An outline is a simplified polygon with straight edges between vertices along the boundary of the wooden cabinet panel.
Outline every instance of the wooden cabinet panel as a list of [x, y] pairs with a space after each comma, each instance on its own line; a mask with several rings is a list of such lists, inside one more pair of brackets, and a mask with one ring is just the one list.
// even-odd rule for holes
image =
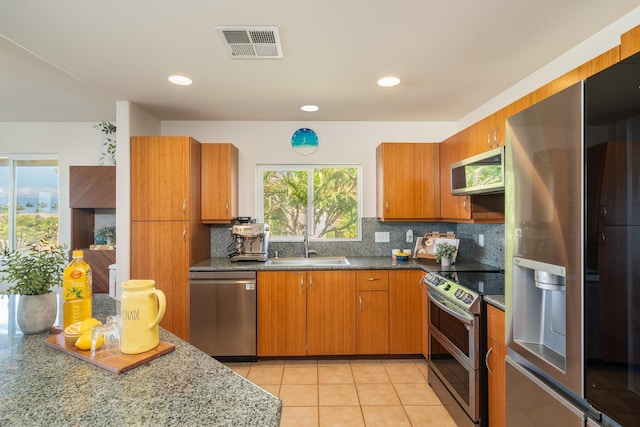
[[388, 291], [388, 281], [389, 275], [387, 270], [361, 270], [355, 272], [356, 276], [356, 291]]
[[167, 309], [160, 325], [183, 339], [188, 340], [189, 310], [189, 282], [188, 277], [189, 255], [187, 242], [190, 236], [190, 230], [186, 223], [170, 221], [136, 221], [131, 223], [131, 260], [130, 273], [131, 279], [148, 279], [155, 280], [157, 289], [164, 291], [167, 301]]
[[486, 363], [488, 370], [488, 391], [489, 421], [488, 425], [497, 427], [501, 427], [505, 425], [505, 359], [506, 355], [505, 336], [505, 319], [504, 312], [488, 304], [487, 309], [487, 352]]
[[[131, 220], [182, 220], [189, 219], [191, 206], [191, 197], [196, 196], [199, 201], [200, 193], [200, 174], [199, 143], [190, 137], [173, 137], [149, 136], [149, 137], [131, 137]], [[198, 159], [196, 171], [191, 161], [193, 157]], [[191, 177], [197, 171], [197, 187]], [[190, 193], [197, 188], [198, 192]], [[200, 212], [198, 203], [198, 217]]]
[[116, 263], [116, 250], [97, 250], [83, 249], [83, 259], [91, 266], [92, 274], [92, 293], [109, 293], [109, 266]]
[[487, 366], [489, 369], [488, 374], [488, 411], [489, 425], [493, 427], [501, 427], [505, 425], [505, 366], [506, 348], [496, 341], [488, 339], [488, 347]]
[[436, 219], [440, 217], [440, 199], [439, 144], [421, 143], [382, 143], [376, 148], [377, 212], [378, 218], [383, 221]]
[[622, 60], [636, 53], [640, 52], [640, 26], [637, 26], [632, 29], [621, 35], [621, 44], [620, 59]]
[[391, 354], [422, 354], [422, 303], [421, 282], [424, 272], [417, 270], [390, 270], [389, 275], [389, 300], [390, 346], [389, 350]]
[[203, 223], [229, 223], [237, 217], [238, 207], [238, 149], [231, 144], [225, 143], [207, 144], [201, 144], [201, 163], [202, 167], [201, 174], [201, 218]]
[[470, 200], [469, 196], [455, 196], [451, 194], [451, 181], [450, 164], [468, 157], [469, 148], [465, 141], [465, 135], [469, 132], [464, 132], [453, 137], [440, 145], [440, 168], [441, 190], [440, 195], [441, 205], [441, 215], [443, 219], [462, 220], [467, 220], [471, 219]]
[[132, 137], [131, 143], [131, 243], [130, 274], [132, 279], [154, 279], [157, 287], [165, 292], [167, 299], [167, 308], [161, 325], [184, 340], [189, 340], [189, 266], [207, 258], [210, 253], [210, 228], [200, 222], [200, 145], [195, 139], [188, 137]]
[[307, 276], [308, 281], [307, 300], [307, 354], [312, 355], [347, 355], [356, 353], [356, 320], [355, 275], [354, 271], [308, 271]]
[[84, 253], [84, 259], [91, 266], [93, 274], [93, 293], [107, 293], [109, 289], [109, 265], [115, 264], [116, 250], [90, 250], [95, 241], [95, 209], [107, 209], [112, 210], [115, 216], [116, 199], [116, 166], [69, 166], [69, 204], [71, 208], [71, 234], [70, 239], [71, 249], [82, 249]]
[[116, 166], [70, 166], [69, 173], [69, 206], [72, 208], [99, 208], [114, 209], [116, 206]]
[[257, 323], [258, 329], [257, 346], [258, 356], [306, 356], [306, 331], [307, 327], [306, 310], [306, 271], [273, 271], [271, 272], [258, 272], [257, 279]]
[[357, 325], [357, 354], [389, 354], [389, 295], [388, 291], [357, 291], [357, 317], [356, 321]]

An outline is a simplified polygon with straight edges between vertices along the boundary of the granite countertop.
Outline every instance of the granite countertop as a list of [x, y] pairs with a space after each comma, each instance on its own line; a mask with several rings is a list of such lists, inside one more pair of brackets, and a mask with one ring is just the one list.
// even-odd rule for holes
[[225, 271], [251, 271], [300, 270], [345, 270], [356, 269], [360, 270], [391, 269], [419, 269], [430, 272], [453, 271], [495, 271], [500, 269], [496, 267], [468, 260], [460, 259], [449, 267], [445, 267], [431, 259], [411, 259], [407, 261], [396, 261], [389, 257], [354, 257], [348, 256], [349, 265], [271, 265], [267, 262], [239, 261], [233, 262], [225, 257], [218, 257], [210, 258], [192, 266], [189, 271], [194, 272]]
[[[122, 374], [115, 374], [44, 345], [43, 341], [51, 334], [21, 335], [0, 347], [0, 425], [58, 426], [111, 426], [115, 425], [158, 426], [187, 425], [210, 426], [279, 426], [281, 401], [199, 350], [165, 330], [161, 329], [161, 340], [175, 344], [175, 351]], [[117, 302], [105, 294], [95, 294], [94, 299], [94, 317], [103, 320], [109, 315], [117, 312]]]
[[489, 304], [503, 311], [505, 311], [505, 295], [503, 294], [501, 295], [484, 295], [484, 300]]

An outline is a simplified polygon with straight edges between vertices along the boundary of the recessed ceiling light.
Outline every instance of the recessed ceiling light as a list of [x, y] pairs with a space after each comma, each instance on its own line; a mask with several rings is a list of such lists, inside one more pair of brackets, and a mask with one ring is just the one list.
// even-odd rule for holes
[[397, 77], [391, 76], [387, 76], [389, 77], [384, 77], [378, 80], [377, 84], [382, 87], [392, 87], [397, 85], [400, 83], [400, 79]]
[[172, 83], [178, 85], [190, 85], [193, 83], [191, 79], [185, 76], [177, 75], [173, 75], [168, 78], [168, 80]]
[[305, 105], [299, 108], [303, 111], [308, 112], [314, 112], [319, 110], [319, 107], [316, 105], [312, 105], [312, 104], [310, 105]]

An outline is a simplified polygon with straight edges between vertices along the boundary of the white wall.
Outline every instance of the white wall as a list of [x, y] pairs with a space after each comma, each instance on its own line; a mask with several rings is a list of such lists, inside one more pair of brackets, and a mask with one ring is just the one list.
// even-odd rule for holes
[[60, 243], [70, 245], [69, 175], [69, 165], [98, 165], [101, 146], [101, 133], [92, 127], [95, 123], [80, 122], [68, 123], [36, 123], [0, 122], [0, 154], [56, 154], [59, 164], [59, 203]]
[[[162, 135], [190, 135], [202, 143], [213, 142], [228, 142], [234, 144], [239, 150], [239, 216], [256, 216], [256, 167], [257, 163], [268, 164], [292, 164], [353, 163], [362, 165], [363, 183], [363, 217], [375, 217], [375, 149], [382, 142], [438, 142], [452, 134], [456, 124], [452, 122], [214, 122], [164, 121], [162, 125]], [[316, 152], [307, 156], [298, 155], [291, 147], [291, 136], [298, 129], [304, 127], [312, 128], [318, 134], [319, 146]]]
[[117, 101], [116, 106], [117, 148], [116, 154], [117, 158], [116, 187], [116, 210], [117, 214], [116, 223], [118, 238], [118, 243], [116, 257], [116, 267], [117, 287], [115, 296], [119, 299], [121, 283], [130, 279], [130, 154], [130, 137], [136, 135], [159, 135], [161, 129], [159, 119], [134, 104], [127, 101]]

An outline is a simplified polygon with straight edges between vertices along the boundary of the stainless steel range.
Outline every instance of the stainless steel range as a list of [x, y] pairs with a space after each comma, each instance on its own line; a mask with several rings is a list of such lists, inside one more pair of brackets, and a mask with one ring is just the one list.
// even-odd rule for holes
[[486, 309], [482, 298], [482, 294], [504, 294], [504, 274], [500, 272], [442, 272], [426, 274], [424, 281], [428, 287], [429, 307], [429, 383], [459, 426], [468, 426], [487, 425], [487, 374], [483, 359], [486, 352]]

